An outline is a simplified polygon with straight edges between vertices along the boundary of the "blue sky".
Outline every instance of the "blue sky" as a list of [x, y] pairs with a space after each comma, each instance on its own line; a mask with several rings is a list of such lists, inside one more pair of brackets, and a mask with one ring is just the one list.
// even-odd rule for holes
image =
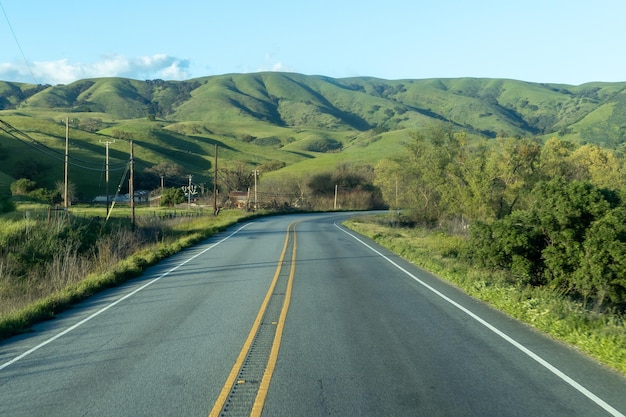
[[247, 73], [261, 71], [285, 71], [336, 77], [369, 76], [390, 79], [469, 77], [507, 78], [535, 82], [578, 84], [595, 81], [626, 81], [626, 23], [626, 2], [622, 0], [530, 0], [515, 2], [484, 0], [389, 0], [378, 2], [343, 0], [318, 0], [305, 3], [279, 0], [186, 0], [174, 1], [112, 0], [104, 1], [82, 0], [0, 0], [0, 80], [47, 84], [69, 83], [84, 78], [115, 76], [143, 79], [158, 78], [176, 80], [230, 73]]

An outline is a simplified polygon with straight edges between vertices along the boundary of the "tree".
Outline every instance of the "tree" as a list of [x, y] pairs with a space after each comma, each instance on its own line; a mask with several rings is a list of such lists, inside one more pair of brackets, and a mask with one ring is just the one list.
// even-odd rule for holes
[[228, 191], [246, 191], [254, 186], [254, 169], [252, 169], [242, 161], [237, 161], [231, 168], [224, 168], [220, 170], [222, 182], [226, 187]]
[[592, 224], [589, 229], [583, 247], [583, 252], [580, 269], [576, 272], [573, 278], [578, 291], [587, 300], [591, 298], [595, 300], [595, 308], [600, 309], [609, 300], [616, 305], [626, 303], [626, 208], [618, 207], [609, 212], [603, 217]]
[[491, 174], [486, 171], [489, 151], [486, 141], [471, 143], [465, 133], [452, 131], [446, 128], [436, 127], [411, 133], [411, 141], [406, 145], [407, 153], [396, 161], [400, 169], [393, 169], [393, 173], [396, 178], [383, 180], [388, 183], [391, 181], [403, 183], [406, 190], [405, 197], [411, 199], [408, 207], [411, 211], [415, 221], [425, 224], [448, 224], [452, 221], [465, 226], [471, 221], [479, 219], [487, 220], [493, 217], [492, 189], [494, 182]]
[[11, 192], [13, 196], [20, 195], [28, 195], [32, 191], [36, 189], [36, 182], [32, 180], [25, 178], [20, 178], [12, 183], [10, 186]]
[[454, 151], [455, 141], [451, 131], [436, 128], [426, 131], [415, 131], [410, 134], [411, 140], [406, 146], [406, 154], [398, 160], [402, 175], [398, 180], [407, 184], [407, 207], [410, 211], [409, 216], [419, 223], [430, 224], [439, 222], [444, 216], [445, 209], [442, 204], [442, 194], [446, 184], [446, 170], [451, 160], [450, 153]]
[[187, 184], [187, 178], [183, 167], [175, 163], [168, 161], [164, 161], [145, 169], [143, 173], [139, 173], [136, 178], [137, 185], [139, 188], [150, 189], [156, 189], [161, 183], [161, 178], [163, 178], [163, 183], [164, 187], [174, 184], [175, 185]]
[[[67, 186], [68, 198], [68, 207], [72, 203], [77, 201], [77, 187], [73, 182], [69, 181]], [[62, 181], [57, 181], [55, 184], [57, 193], [61, 196], [61, 200], [65, 198], [65, 183]]]
[[470, 225], [470, 237], [465, 252], [473, 263], [484, 267], [508, 269], [522, 284], [539, 285], [545, 284], [543, 273], [545, 267], [543, 260], [542, 252], [545, 248], [547, 243], [534, 213], [530, 211], [517, 211], [491, 224], [476, 221]]
[[311, 192], [315, 196], [331, 196], [334, 194], [335, 186], [336, 185], [333, 181], [333, 174], [329, 172], [325, 172], [312, 175], [308, 180], [307, 185]]
[[114, 129], [112, 133], [112, 136], [117, 139], [126, 140], [131, 140], [132, 138], [132, 133], [118, 129]]
[[559, 177], [547, 182], [540, 182], [532, 192], [532, 206], [526, 210], [519, 210], [489, 225], [479, 222], [471, 226], [467, 252], [471, 260], [483, 266], [509, 269], [524, 284], [547, 285], [569, 294], [580, 295], [585, 299], [595, 299], [598, 306], [603, 305], [607, 299], [617, 303], [626, 301], [626, 210], [615, 192], [599, 188], [588, 182], [566, 180]]
[[160, 203], [161, 207], [162, 206], [172, 207], [185, 201], [185, 197], [183, 192], [181, 188], [166, 188], [163, 192]]
[[260, 198], [263, 202], [263, 205], [269, 208], [281, 209], [294, 207], [299, 208], [308, 208], [307, 191], [305, 180], [299, 177], [291, 175], [272, 176], [258, 183], [258, 191]]
[[541, 177], [545, 180], [549, 180], [553, 178], [560, 177], [568, 179], [572, 179], [575, 168], [571, 163], [569, 158], [576, 148], [575, 143], [565, 140], [560, 140], [554, 136], [546, 141], [541, 151], [539, 166]]
[[609, 187], [615, 189], [624, 187], [624, 176], [622, 173], [622, 166], [615, 156], [612, 151], [600, 147], [596, 145], [589, 144], [576, 149], [570, 156], [571, 163], [575, 168], [573, 175], [576, 179], [589, 181], [599, 187]]
[[26, 178], [34, 180], [43, 177], [44, 172], [47, 167], [46, 165], [33, 159], [25, 159], [17, 162], [14, 167], [11, 175], [15, 178]]
[[80, 121], [80, 127], [84, 130], [91, 132], [95, 132], [101, 129], [102, 129], [103, 125], [104, 125], [101, 119], [91, 118], [87, 118]]
[[410, 191], [407, 182], [402, 180], [404, 177], [402, 168], [397, 160], [383, 159], [378, 162], [374, 168], [375, 176], [373, 184], [381, 190], [383, 200], [391, 207], [396, 209], [410, 206]]
[[587, 230], [594, 221], [603, 217], [618, 202], [614, 196], [606, 194], [590, 183], [577, 181], [567, 182], [561, 178], [557, 178], [549, 182], [540, 183], [534, 192], [535, 202], [533, 210], [537, 211], [537, 219], [548, 244], [542, 252], [546, 269], [546, 275], [548, 280], [558, 287], [567, 290], [572, 289], [571, 275], [579, 268]]
[[524, 202], [539, 179], [538, 168], [541, 151], [541, 145], [536, 141], [528, 139], [514, 139], [500, 139], [493, 145], [486, 168], [492, 183], [490, 188], [496, 219], [500, 219], [509, 214], [520, 205], [524, 207]]

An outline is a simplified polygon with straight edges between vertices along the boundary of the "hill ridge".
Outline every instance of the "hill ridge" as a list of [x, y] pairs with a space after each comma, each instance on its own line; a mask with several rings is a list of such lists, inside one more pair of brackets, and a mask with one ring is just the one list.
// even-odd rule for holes
[[[313, 159], [335, 161], [344, 154], [371, 162], [394, 150], [409, 131], [440, 123], [485, 138], [508, 137], [559, 137], [581, 143], [593, 143], [614, 148], [626, 142], [626, 83], [593, 82], [580, 85], [537, 83], [509, 79], [475, 78], [471, 77], [387, 80], [374, 77], [356, 77], [336, 78], [287, 72], [256, 72], [258, 73], [213, 75], [178, 81], [142, 80], [115, 77], [83, 79], [66, 85], [40, 85], [0, 81], [0, 119], [9, 118], [12, 124], [42, 137], [47, 136], [54, 147], [63, 135], [59, 121], [71, 113], [73, 134], [77, 140], [97, 143], [103, 137], [137, 136], [145, 145], [146, 165], [169, 159], [168, 146], [177, 163], [185, 164], [201, 178], [207, 179], [211, 151], [208, 145], [218, 143], [226, 149], [225, 158], [240, 160], [249, 165], [271, 163], [275, 166], [292, 166]], [[14, 177], [28, 168], [18, 169], [21, 162], [8, 161], [5, 156], [0, 171]], [[1, 136], [0, 154], [29, 155]], [[52, 168], [41, 167], [41, 177]], [[367, 149], [376, 142], [376, 152]]]

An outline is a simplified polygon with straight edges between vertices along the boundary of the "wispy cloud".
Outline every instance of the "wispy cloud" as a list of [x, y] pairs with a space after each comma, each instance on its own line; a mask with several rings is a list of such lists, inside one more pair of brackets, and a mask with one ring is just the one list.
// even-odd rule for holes
[[159, 78], [171, 80], [180, 80], [189, 78], [190, 61], [162, 54], [156, 54], [151, 56], [127, 57], [120, 55], [105, 56], [100, 61], [89, 63], [73, 63], [66, 59], [54, 61], [36, 61], [30, 64], [30, 69], [25, 65], [14, 63], [0, 63], [0, 80], [9, 81], [16, 81], [46, 84], [66, 84], [80, 79], [106, 77], [123, 77], [137, 79], [150, 79]]
[[281, 60], [276, 60], [272, 54], [266, 52], [264, 59], [264, 64], [256, 70], [262, 72], [266, 71], [281, 72], [295, 72], [294, 68], [285, 64]]

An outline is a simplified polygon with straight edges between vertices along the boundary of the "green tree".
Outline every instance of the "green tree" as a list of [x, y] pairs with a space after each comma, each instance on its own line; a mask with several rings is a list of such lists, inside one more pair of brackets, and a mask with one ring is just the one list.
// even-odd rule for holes
[[541, 285], [546, 284], [543, 273], [545, 267], [542, 253], [547, 243], [535, 213], [531, 211], [515, 211], [514, 213], [490, 224], [482, 222], [474, 222], [470, 227], [470, 238], [464, 252], [473, 263], [484, 267], [505, 269], [510, 270], [514, 277], [522, 284]]
[[404, 179], [404, 175], [403, 170], [399, 162], [391, 159], [382, 159], [374, 167], [375, 176], [373, 184], [381, 190], [383, 200], [392, 208], [405, 208], [411, 206], [411, 190], [409, 184]]
[[17, 195], [27, 195], [36, 188], [37, 185], [35, 181], [25, 178], [21, 178], [11, 183], [10, 188], [12, 195], [16, 196]]
[[542, 179], [547, 180], [558, 177], [569, 179], [573, 179], [576, 167], [572, 165], [570, 157], [576, 148], [576, 146], [573, 142], [552, 137], [546, 141], [541, 151], [540, 160], [538, 168]]
[[560, 177], [547, 182], [539, 183], [532, 192], [532, 206], [526, 210], [519, 210], [491, 224], [476, 222], [470, 229], [470, 237], [466, 251], [471, 260], [480, 265], [510, 269], [521, 282], [534, 285], [548, 285], [569, 294], [579, 294], [586, 299], [595, 299], [600, 306], [609, 298], [614, 302], [621, 302], [626, 284], [626, 251], [626, 213], [615, 192], [599, 188], [588, 182], [574, 181], [569, 182]]
[[538, 168], [541, 151], [541, 145], [536, 141], [528, 139], [500, 139], [492, 146], [486, 169], [491, 179], [491, 200], [495, 214], [495, 218], [499, 219], [511, 213], [520, 206], [524, 208], [528, 196], [539, 179]]
[[164, 187], [168, 187], [168, 185], [174, 184], [178, 185], [187, 183], [187, 178], [183, 167], [178, 164], [168, 161], [164, 161], [144, 170], [144, 172], [138, 175], [137, 182], [139, 186], [148, 189], [155, 189], [161, 182], [161, 178], [163, 178], [163, 183]]
[[609, 193], [605, 193], [590, 183], [576, 181], [568, 182], [561, 178], [557, 178], [549, 182], [539, 184], [535, 192], [535, 207], [539, 223], [548, 244], [542, 253], [545, 262], [547, 279], [559, 288], [570, 290], [573, 286], [571, 281], [573, 273], [579, 268], [583, 252], [583, 244], [585, 240], [587, 230], [594, 221], [603, 217], [618, 202], [616, 197]]
[[183, 192], [181, 188], [166, 188], [163, 192], [160, 203], [161, 206], [173, 207], [177, 204], [181, 204], [185, 201], [185, 197]]
[[623, 171], [623, 162], [619, 161], [611, 150], [605, 149], [596, 145], [589, 144], [580, 147], [573, 152], [570, 157], [571, 165], [575, 167], [573, 177], [579, 180], [589, 181], [599, 187], [604, 187], [616, 189], [625, 187]]
[[87, 118], [80, 121], [80, 127], [84, 130], [91, 132], [95, 132], [103, 128], [104, 125], [101, 119], [91, 118]]
[[[406, 146], [407, 153], [398, 160], [401, 176], [398, 180], [406, 184], [407, 192], [405, 196], [410, 212], [409, 216], [419, 223], [436, 224], [445, 217], [446, 209], [442, 197], [446, 193], [447, 179], [447, 170], [452, 159], [452, 155], [456, 152], [456, 139], [451, 131], [440, 128], [435, 128], [423, 131], [415, 131], [410, 134], [411, 140]], [[446, 203], [450, 203], [449, 199]]]
[[581, 266], [574, 276], [574, 280], [577, 290], [583, 296], [585, 300], [594, 299], [596, 309], [602, 308], [608, 300], [617, 305], [626, 303], [626, 208], [618, 207], [609, 212], [603, 217], [592, 224], [589, 229], [583, 247], [583, 253]]

